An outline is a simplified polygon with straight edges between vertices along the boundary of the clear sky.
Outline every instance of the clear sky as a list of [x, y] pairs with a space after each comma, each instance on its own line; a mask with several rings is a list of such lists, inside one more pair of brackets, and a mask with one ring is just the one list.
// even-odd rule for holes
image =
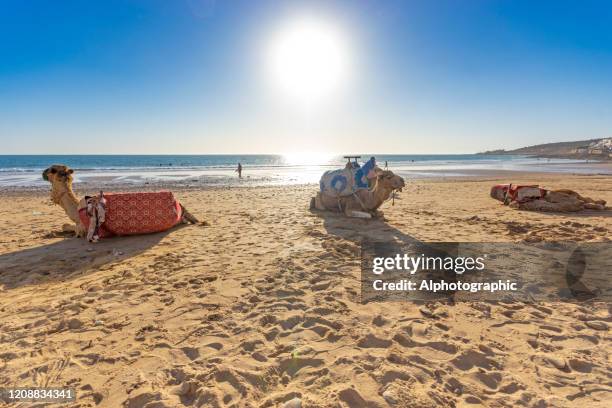
[[[608, 1], [372, 1], [215, 1], [211, 0], [137, 1], [52, 1], [6, 0], [0, 4], [0, 154], [57, 153], [276, 153], [291, 152], [466, 153], [496, 148], [511, 148], [540, 143], [612, 136], [612, 4]], [[305, 20], [310, 28], [299, 31]]]

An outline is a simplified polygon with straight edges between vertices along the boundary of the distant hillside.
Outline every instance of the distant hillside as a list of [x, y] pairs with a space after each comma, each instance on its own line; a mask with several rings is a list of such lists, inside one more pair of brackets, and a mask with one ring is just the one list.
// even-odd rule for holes
[[612, 151], [609, 148], [611, 139], [593, 139], [578, 141], [550, 143], [530, 146], [512, 150], [498, 150], [488, 151], [478, 154], [510, 154], [533, 155], [543, 157], [569, 157], [592, 158], [602, 158], [609, 159]]

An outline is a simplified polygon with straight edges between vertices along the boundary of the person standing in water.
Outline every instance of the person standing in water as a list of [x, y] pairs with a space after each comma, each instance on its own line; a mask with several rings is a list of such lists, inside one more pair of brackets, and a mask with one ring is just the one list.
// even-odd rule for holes
[[238, 163], [237, 169], [235, 170], [238, 174], [239, 178], [243, 177], [242, 176], [242, 167], [241, 163]]

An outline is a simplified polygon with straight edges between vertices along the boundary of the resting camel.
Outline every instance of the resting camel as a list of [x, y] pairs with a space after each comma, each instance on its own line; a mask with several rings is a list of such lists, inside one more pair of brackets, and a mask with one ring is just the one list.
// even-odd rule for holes
[[[74, 193], [72, 189], [73, 175], [74, 171], [67, 166], [63, 165], [53, 165], [42, 172], [43, 178], [51, 183], [51, 198], [54, 203], [60, 205], [75, 225], [64, 224], [63, 231], [74, 231], [77, 237], [85, 237], [87, 234], [87, 226], [83, 225], [79, 216], [79, 209], [83, 208], [85, 199], [79, 200]], [[181, 203], [182, 215], [181, 222], [196, 224], [200, 222], [184, 208]]]
[[522, 203], [511, 202], [509, 207], [518, 209], [532, 211], [555, 212], [577, 212], [585, 209], [592, 210], [606, 210], [606, 201], [602, 200], [594, 200], [588, 197], [585, 197], [574, 191], [562, 189], [563, 190], [554, 190], [548, 191], [546, 195], [542, 198]]
[[338, 197], [318, 192], [316, 196], [311, 198], [310, 209], [338, 211], [344, 212], [345, 215], [353, 217], [368, 218], [377, 215], [378, 208], [387, 200], [391, 197], [395, 190], [401, 190], [405, 185], [404, 179], [388, 170], [382, 170], [376, 167], [376, 177], [372, 189], [358, 189], [351, 195]]
[[[604, 200], [595, 200], [591, 198], [583, 196], [576, 192], [568, 189], [550, 190], [541, 188], [537, 186], [516, 186], [513, 188], [508, 184], [494, 186], [491, 190], [491, 197], [500, 201], [512, 208], [530, 211], [553, 212], [577, 212], [583, 210], [598, 210], [600, 211], [608, 209]], [[524, 191], [523, 196], [520, 193]]]

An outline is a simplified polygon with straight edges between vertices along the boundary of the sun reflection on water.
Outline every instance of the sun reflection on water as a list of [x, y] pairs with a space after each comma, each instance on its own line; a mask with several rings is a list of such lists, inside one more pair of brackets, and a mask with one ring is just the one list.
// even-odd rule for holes
[[326, 165], [331, 163], [335, 156], [335, 155], [330, 153], [314, 152], [292, 152], [290, 153], [286, 153], [282, 155], [284, 163], [287, 165], [294, 166], [309, 165], [307, 166], [320, 165]]

